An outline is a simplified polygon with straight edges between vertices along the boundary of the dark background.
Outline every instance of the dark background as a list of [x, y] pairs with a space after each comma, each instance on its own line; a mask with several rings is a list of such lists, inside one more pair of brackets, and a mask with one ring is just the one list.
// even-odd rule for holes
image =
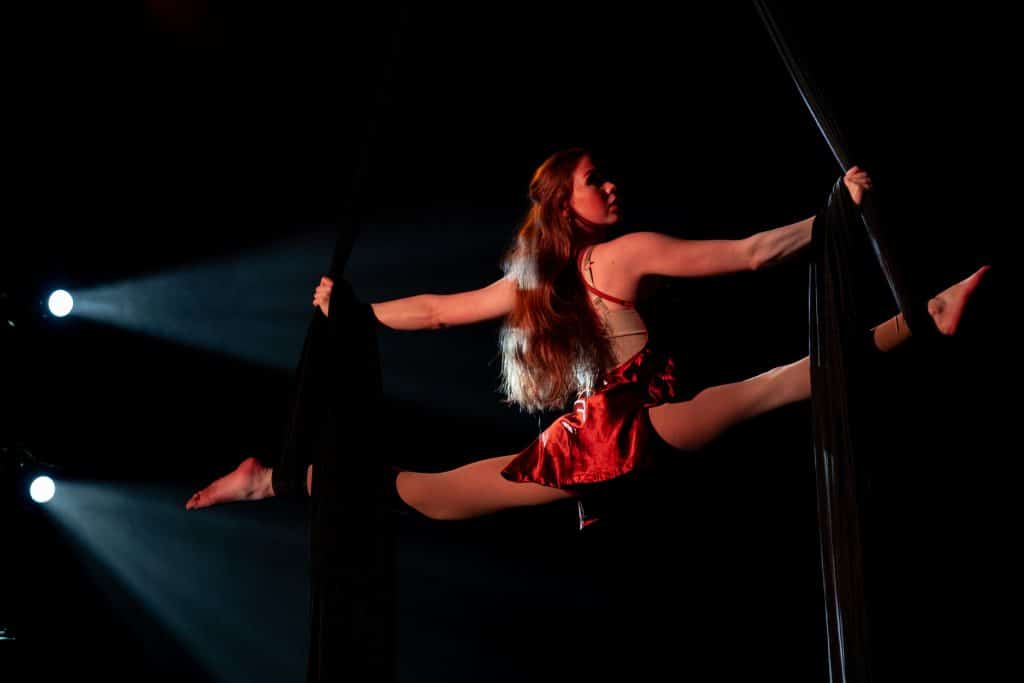
[[[840, 172], [750, 3], [705, 4], [672, 11], [636, 3], [603, 10], [596, 5], [360, 10], [308, 3], [192, 2], [121, 9], [81, 7], [17, 12], [9, 114], [10, 208], [0, 255], [7, 316], [19, 324], [3, 331], [3, 446], [23, 445], [71, 477], [177, 501], [253, 454], [272, 463], [281, 437], [291, 378], [286, 360], [279, 368], [74, 317], [57, 321], [36, 308], [54, 285], [78, 290], [216, 263], [244, 269], [246, 253], [290, 240], [320, 245], [300, 264], [293, 310], [252, 306], [269, 293], [211, 286], [202, 297], [297, 330], [296, 360], [310, 292], [329, 260], [331, 224], [357, 210], [365, 223], [347, 272], [365, 300], [479, 287], [500, 276], [498, 261], [526, 207], [526, 187], [533, 169], [552, 151], [582, 143], [601, 153], [617, 179], [630, 226], [698, 238], [740, 237], [814, 214]], [[994, 266], [955, 339], [904, 348], [878, 362], [875, 446], [861, 457], [868, 472], [866, 565], [877, 680], [896, 680], [954, 670], [973, 676], [1001, 652], [989, 610], [1005, 601], [1007, 448], [997, 393], [1007, 374], [998, 297], [1007, 290], [1010, 183], [998, 163], [1011, 155], [1009, 49], [1002, 18], [975, 11], [899, 10], [877, 2], [824, 9], [788, 8], [777, 15], [847, 138], [852, 161], [871, 171], [901, 267], [929, 295], [988, 263]], [[808, 406], [797, 404], [739, 426], [703, 452], [664, 463], [656, 475], [623, 490], [613, 513], [582, 534], [574, 533], [575, 507], [558, 505], [445, 526], [403, 521], [400, 556], [399, 668], [404, 681], [489, 681], [611, 677], [733, 680], [767, 674], [808, 681], [825, 680], [823, 620]], [[164, 533], [187, 539], [197, 514], [256, 519], [290, 542], [287, 557], [261, 546], [261, 536], [204, 530], [204, 539], [223, 545], [231, 572], [210, 571], [209, 594], [222, 590], [214, 575], [247, 587], [216, 602], [230, 633], [269, 624], [287, 630], [272, 650], [243, 652], [230, 675], [212, 671], [159, 616], [141, 609], [146, 583], [127, 589], [11, 489], [5, 503], [4, 591], [0, 622], [19, 636], [0, 650], [3, 680], [26, 680], [12, 662], [45, 659], [54, 677], [93, 674], [116, 679], [301, 680], [305, 669], [302, 505], [278, 500], [163, 518], [142, 532], [158, 545]], [[537, 433], [537, 419], [499, 405], [495, 324], [439, 332], [379, 333], [394, 428], [383, 455], [425, 470], [520, 450]], [[741, 379], [807, 353], [806, 267], [794, 262], [760, 273], [668, 283], [643, 311], [665, 345], [677, 351], [696, 386]], [[896, 311], [879, 271], [865, 258], [862, 289], [867, 317], [878, 323]]]

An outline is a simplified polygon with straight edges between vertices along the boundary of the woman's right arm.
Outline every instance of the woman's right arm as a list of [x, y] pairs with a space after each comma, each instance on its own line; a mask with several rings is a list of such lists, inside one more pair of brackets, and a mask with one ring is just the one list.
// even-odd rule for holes
[[441, 329], [446, 327], [471, 324], [502, 317], [511, 312], [514, 301], [516, 284], [510, 279], [502, 278], [484, 288], [447, 295], [425, 294], [371, 304], [374, 314], [383, 325], [398, 330]]
[[[442, 329], [446, 327], [471, 324], [502, 317], [511, 312], [514, 302], [516, 286], [512, 279], [502, 278], [481, 289], [445, 295], [423, 294], [371, 304], [375, 317], [385, 326], [398, 330]], [[314, 305], [319, 305], [327, 315], [326, 304], [329, 300], [332, 283], [328, 278], [323, 278], [314, 296]]]

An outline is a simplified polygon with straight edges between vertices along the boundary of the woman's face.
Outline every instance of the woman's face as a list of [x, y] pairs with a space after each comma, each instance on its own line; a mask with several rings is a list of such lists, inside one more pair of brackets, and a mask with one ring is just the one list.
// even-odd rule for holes
[[573, 172], [573, 189], [569, 207], [581, 218], [592, 224], [605, 226], [617, 223], [620, 219], [615, 186], [592, 161], [589, 156], [583, 156]]

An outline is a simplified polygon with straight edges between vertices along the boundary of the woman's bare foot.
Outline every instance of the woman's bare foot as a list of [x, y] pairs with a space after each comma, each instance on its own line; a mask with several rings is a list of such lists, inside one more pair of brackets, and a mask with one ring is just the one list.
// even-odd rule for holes
[[991, 266], [985, 265], [970, 276], [946, 289], [928, 302], [928, 311], [940, 332], [947, 336], [955, 334], [969, 298], [977, 287], [985, 273], [989, 270]]
[[271, 480], [272, 468], [265, 467], [256, 458], [250, 457], [245, 460], [232, 472], [216, 480], [190, 498], [185, 505], [187, 510], [197, 509], [223, 503], [252, 500], [259, 500], [273, 495]]

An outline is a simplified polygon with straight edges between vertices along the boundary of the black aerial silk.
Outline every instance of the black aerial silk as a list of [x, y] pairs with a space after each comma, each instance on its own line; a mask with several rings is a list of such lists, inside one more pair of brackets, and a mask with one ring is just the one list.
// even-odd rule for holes
[[276, 496], [305, 497], [307, 465], [312, 464], [315, 472], [309, 503], [310, 579], [310, 633], [307, 681], [396, 681], [395, 535], [397, 518], [387, 491], [393, 481], [386, 444], [379, 426], [382, 386], [375, 317], [369, 305], [358, 300], [348, 282], [339, 276], [356, 230], [343, 230], [329, 275], [334, 281], [328, 317], [316, 311], [307, 333], [297, 370], [294, 396], [281, 458], [274, 468], [273, 483]]
[[[884, 187], [865, 194], [860, 207], [855, 205], [841, 177], [832, 189], [826, 207], [815, 217], [809, 279], [809, 336], [811, 367], [813, 431], [813, 456], [815, 465], [821, 560], [825, 605], [828, 674], [833, 683], [865, 683], [872, 678], [862, 552], [864, 480], [857, 468], [857, 447], [867, 442], [868, 425], [863, 422], [870, 402], [864, 383], [871, 354], [877, 353], [865, 332], [871, 324], [858, 304], [858, 282], [854, 256], [868, 248], [875, 256], [895, 300], [918, 344], [939, 334], [928, 318], [924, 297], [913, 289], [893, 260], [875, 198]], [[842, 133], [788, 47], [764, 0], [753, 1], [803, 99], [843, 173], [851, 166]]]
[[[377, 56], [372, 71], [376, 76], [366, 129], [361, 133], [348, 204], [339, 211], [339, 236], [326, 274], [334, 281], [328, 317], [316, 310], [308, 328], [297, 367], [283, 447], [272, 474], [275, 496], [305, 499], [307, 466], [313, 465], [314, 475], [309, 504], [310, 633], [307, 681], [321, 683], [332, 681], [371, 681], [384, 683], [397, 680], [396, 632], [396, 566], [397, 500], [388, 442], [381, 427], [382, 381], [374, 315], [370, 306], [358, 298], [342, 275], [360, 226], [357, 205], [383, 108], [388, 100], [408, 15], [404, 6], [369, 11], [369, 17], [383, 22], [389, 38], [372, 42], [375, 48], [386, 47], [389, 53]], [[366, 23], [368, 33], [376, 24]]]

